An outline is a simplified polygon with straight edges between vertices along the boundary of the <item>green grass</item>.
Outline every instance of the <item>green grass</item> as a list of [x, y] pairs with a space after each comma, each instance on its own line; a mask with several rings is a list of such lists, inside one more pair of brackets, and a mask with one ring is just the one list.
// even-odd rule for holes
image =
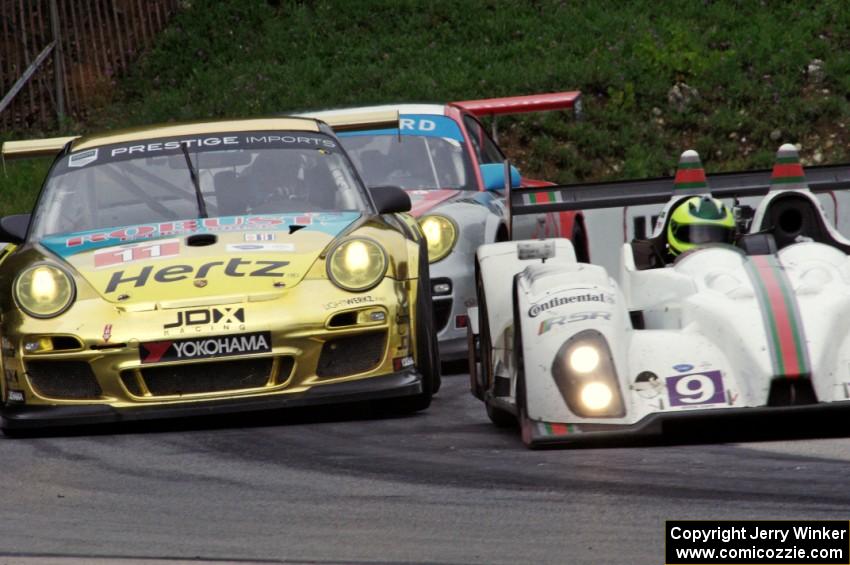
[[32, 209], [43, 179], [47, 173], [50, 163], [50, 159], [40, 158], [39, 159], [15, 161], [5, 163], [5, 171], [0, 164], [0, 217], [17, 213], [28, 212]]
[[[776, 3], [703, 1], [566, 2], [550, 0], [448, 1], [288, 2], [185, 0], [184, 7], [148, 54], [121, 80], [109, 106], [96, 109], [88, 123], [76, 125], [84, 131], [196, 118], [257, 116], [317, 108], [400, 101], [441, 101], [575, 89], [584, 91], [584, 120], [577, 122], [561, 114], [529, 114], [502, 121], [503, 145], [526, 173], [564, 182], [671, 174], [681, 150], [696, 147], [710, 171], [767, 167], [781, 141], [801, 142], [807, 160], [820, 152], [823, 163], [847, 161], [850, 77], [850, 12], [843, 1]], [[26, 210], [46, 167], [14, 164], [0, 181], [0, 212]], [[700, 94], [681, 110], [668, 103], [668, 90], [682, 81]], [[815, 83], [805, 69], [815, 57], [824, 61], [824, 80]], [[780, 140], [769, 137], [778, 128]]]

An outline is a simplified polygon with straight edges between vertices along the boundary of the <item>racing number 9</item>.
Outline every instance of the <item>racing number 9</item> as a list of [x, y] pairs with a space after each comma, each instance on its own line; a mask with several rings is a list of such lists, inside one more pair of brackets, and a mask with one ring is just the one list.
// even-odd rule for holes
[[703, 374], [693, 374], [680, 378], [674, 387], [681, 403], [694, 404], [705, 403], [715, 395], [716, 391], [714, 380]]

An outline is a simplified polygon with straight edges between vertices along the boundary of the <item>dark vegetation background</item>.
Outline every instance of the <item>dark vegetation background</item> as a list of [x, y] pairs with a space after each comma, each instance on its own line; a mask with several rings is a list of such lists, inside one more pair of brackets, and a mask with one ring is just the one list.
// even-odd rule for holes
[[[525, 174], [562, 182], [670, 175], [682, 149], [698, 149], [709, 172], [770, 167], [775, 150], [784, 141], [799, 143], [806, 163], [848, 162], [848, 95], [850, 91], [850, 10], [843, 0], [783, 3], [746, 1], [658, 1], [604, 2], [501, 0], [364, 1], [184, 0], [177, 15], [148, 51], [91, 104], [85, 123], [65, 123], [59, 131], [3, 131], [0, 138], [17, 139], [200, 118], [249, 117], [339, 106], [410, 101], [444, 101], [578, 89], [584, 92], [584, 119], [577, 121], [567, 114], [526, 114], [500, 121], [501, 143]], [[8, 163], [0, 181], [0, 215], [29, 209], [49, 163], [41, 161]]]

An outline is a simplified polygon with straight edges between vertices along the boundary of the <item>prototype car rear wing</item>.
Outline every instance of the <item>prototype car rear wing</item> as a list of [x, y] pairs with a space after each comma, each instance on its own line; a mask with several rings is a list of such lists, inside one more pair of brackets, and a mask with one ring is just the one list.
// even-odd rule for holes
[[[511, 188], [509, 198], [511, 216], [521, 215], [666, 203], [674, 195], [674, 177], [660, 177], [662, 178], [537, 187]], [[711, 195], [718, 198], [739, 198], [766, 195], [770, 189], [771, 170], [722, 173], [707, 175]], [[806, 183], [814, 193], [850, 189], [850, 164], [809, 167], [805, 169]]]
[[461, 108], [479, 117], [483, 117], [530, 112], [574, 109], [576, 115], [580, 114], [581, 108], [581, 91], [566, 91], [562, 92], [487, 99], [454, 102], [450, 104]]
[[80, 136], [62, 137], [15, 141], [8, 141], [2, 144], [2, 149], [1, 153], [3, 160], [10, 159], [32, 158], [39, 157], [51, 157], [59, 154], [67, 144], [78, 138]]

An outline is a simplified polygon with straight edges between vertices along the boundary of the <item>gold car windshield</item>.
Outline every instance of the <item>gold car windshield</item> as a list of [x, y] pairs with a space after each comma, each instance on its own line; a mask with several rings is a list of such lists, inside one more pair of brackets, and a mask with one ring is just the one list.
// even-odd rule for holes
[[369, 210], [366, 192], [355, 175], [347, 158], [333, 138], [321, 134], [298, 132], [240, 132], [141, 141], [105, 146], [73, 152], [60, 159], [54, 166], [37, 205], [31, 237], [38, 239], [48, 235], [200, 217], [198, 196], [192, 174], [196, 177], [208, 217], [256, 214]]

